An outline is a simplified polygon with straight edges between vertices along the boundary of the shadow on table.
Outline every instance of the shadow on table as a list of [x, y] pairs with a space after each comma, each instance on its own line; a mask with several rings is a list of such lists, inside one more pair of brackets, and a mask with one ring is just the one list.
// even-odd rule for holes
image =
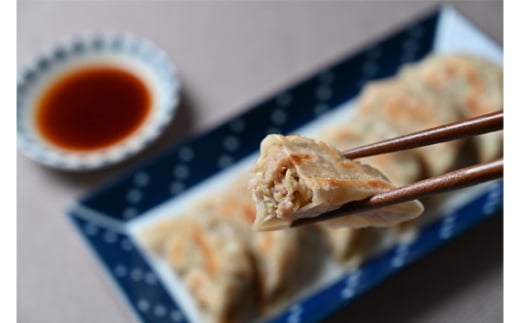
[[[424, 258], [411, 265], [360, 297], [344, 308], [339, 310], [327, 319], [326, 322], [373, 323], [403, 323], [420, 321], [438, 308], [458, 297], [468, 287], [483, 277], [503, 274], [503, 216], [495, 216], [449, 242]], [[503, 303], [503, 294], [490, 295], [489, 303], [495, 303], [494, 306], [501, 308]], [[501, 322], [504, 313], [500, 310], [494, 322]], [[458, 322], [456, 317], [446, 322]], [[500, 278], [500, 289], [503, 290], [503, 282]], [[478, 308], [473, 308], [473, 312], [479, 312]], [[428, 320], [434, 322], [433, 318]]]

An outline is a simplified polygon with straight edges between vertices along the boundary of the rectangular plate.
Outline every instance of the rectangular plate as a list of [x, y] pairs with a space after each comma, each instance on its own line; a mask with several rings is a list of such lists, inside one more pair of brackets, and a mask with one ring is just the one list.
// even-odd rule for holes
[[[68, 210], [68, 215], [95, 255], [122, 297], [132, 309], [136, 319], [145, 322], [188, 322], [197, 320], [193, 300], [171, 271], [141, 248], [136, 236], [140, 229], [161, 217], [181, 209], [191, 201], [224, 185], [238, 172], [248, 168], [256, 156], [260, 141], [269, 133], [291, 133], [296, 131], [309, 136], [334, 123], [338, 116], [348, 115], [360, 90], [369, 81], [394, 75], [402, 64], [417, 61], [432, 52], [466, 51], [482, 55], [502, 64], [502, 49], [449, 6], [445, 6], [397, 32], [348, 57], [262, 102], [218, 127], [174, 147], [154, 160], [92, 192], [80, 200]], [[473, 190], [443, 208], [441, 214], [421, 229], [414, 240], [390, 246], [367, 261], [354, 272], [344, 273], [322, 280], [306, 292], [296, 297], [270, 321], [275, 322], [316, 322], [382, 281], [411, 262], [428, 253], [443, 243], [488, 217], [500, 213], [502, 208], [503, 184], [497, 181]]]

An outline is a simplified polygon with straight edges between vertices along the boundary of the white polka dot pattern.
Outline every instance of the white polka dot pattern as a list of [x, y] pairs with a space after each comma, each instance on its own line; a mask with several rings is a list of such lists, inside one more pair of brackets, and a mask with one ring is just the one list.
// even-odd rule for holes
[[370, 60], [377, 60], [380, 58], [381, 58], [382, 51], [381, 47], [377, 46], [369, 49], [366, 53], [367, 58]]
[[233, 163], [233, 157], [229, 155], [222, 155], [218, 157], [217, 162], [218, 166], [221, 168], [225, 168], [231, 166]]
[[[318, 107], [319, 106], [323, 107], [323, 103], [331, 99], [333, 95], [333, 83], [335, 79], [335, 73], [331, 70], [326, 70], [321, 73], [317, 76], [318, 84], [315, 90], [316, 103]], [[316, 107], [313, 111], [316, 116], [326, 111], [325, 109], [316, 109]]]
[[138, 268], [131, 269], [130, 276], [134, 281], [138, 282], [142, 280], [143, 276], [142, 270]]
[[304, 311], [302, 306], [299, 304], [295, 304], [289, 308], [289, 315], [287, 318], [287, 322], [290, 323], [297, 323], [301, 322], [302, 315]]
[[319, 74], [318, 79], [320, 83], [324, 83], [328, 84], [332, 83], [335, 79], [335, 75], [333, 71], [331, 70], [326, 70]]
[[316, 91], [316, 96], [318, 100], [320, 100], [324, 101], [329, 100], [332, 96], [332, 88], [327, 85], [319, 85]]
[[362, 66], [362, 72], [363, 76], [370, 78], [376, 75], [378, 72], [379, 67], [378, 66], [374, 61], [366, 61]]
[[179, 159], [184, 162], [188, 162], [194, 159], [194, 152], [192, 148], [186, 146], [179, 149], [178, 156]]
[[266, 135], [273, 134], [279, 134], [283, 132], [278, 128], [276, 127], [268, 127], [270, 128], [266, 129], [265, 133]]
[[137, 209], [136, 209], [132, 207], [128, 207], [124, 210], [123, 214], [123, 218], [127, 220], [128, 220], [136, 216], [138, 213]]
[[170, 193], [176, 195], [182, 193], [185, 189], [185, 187], [183, 183], [179, 182], [175, 181], [177, 182], [172, 182], [169, 189], [170, 189]]
[[149, 175], [145, 172], [138, 172], [134, 177], [134, 182], [136, 186], [143, 187], [147, 186], [149, 183], [149, 179], [150, 181]]
[[105, 243], [110, 244], [115, 243], [117, 240], [117, 234], [107, 229], [103, 235], [103, 239]]
[[350, 273], [348, 277], [345, 281], [345, 287], [341, 290], [340, 295], [343, 298], [347, 299], [351, 298], [355, 295], [357, 287], [358, 287], [362, 273], [360, 270], [357, 270], [351, 273]]
[[402, 44], [401, 62], [405, 63], [408, 62], [415, 61], [417, 57], [420, 47], [419, 41], [422, 36], [422, 30], [419, 28], [415, 29], [411, 29], [408, 33], [408, 36]]
[[127, 199], [128, 203], [132, 204], [136, 204], [140, 202], [142, 199], [142, 192], [140, 189], [134, 188], [132, 189], [130, 189], [127, 194]]
[[502, 207], [503, 203], [503, 189], [501, 185], [497, 184], [495, 185], [494, 185], [489, 194], [483, 207], [483, 210], [486, 215], [491, 215], [495, 213]]
[[133, 247], [131, 241], [127, 238], [125, 238], [121, 240], [120, 245], [121, 249], [125, 251], [132, 251], [133, 249]]
[[173, 322], [182, 322], [183, 320], [183, 315], [177, 310], [172, 310], [170, 313], [170, 317]]
[[442, 239], [449, 239], [453, 235], [453, 231], [455, 227], [455, 215], [451, 214], [449, 215], [444, 217], [442, 221], [442, 224], [440, 229], [439, 236]]
[[147, 272], [145, 275], [144, 280], [147, 284], [151, 285], [155, 285], [157, 283], [157, 279], [154, 273], [152, 272]]
[[223, 141], [223, 145], [224, 149], [231, 152], [232, 151], [236, 151], [240, 146], [240, 142], [238, 138], [234, 136], [226, 136]]
[[154, 314], [158, 317], [162, 317], [165, 316], [166, 312], [166, 308], [162, 305], [158, 304], [159, 305], [155, 305], [153, 310]]
[[271, 116], [271, 122], [275, 125], [281, 125], [285, 123], [287, 119], [287, 113], [283, 110], [280, 109], [276, 109], [272, 111]]
[[127, 268], [123, 265], [118, 265], [114, 268], [114, 272], [116, 276], [120, 278], [124, 278], [127, 274]]
[[284, 108], [288, 107], [291, 103], [292, 99], [291, 95], [288, 93], [283, 93], [276, 98], [276, 103], [279, 107]]
[[244, 120], [240, 119], [236, 119], [232, 121], [231, 122], [229, 126], [231, 131], [235, 133], [240, 133], [244, 131], [245, 129], [245, 124]]
[[327, 104], [323, 103], [319, 103], [314, 107], [314, 111], [313, 111], [315, 116], [318, 116], [328, 111], [329, 110], [329, 106]]
[[95, 225], [91, 223], [88, 223], [85, 227], [85, 233], [90, 236], [94, 236], [97, 235], [98, 231], [98, 227]]
[[401, 244], [396, 247], [396, 251], [393, 258], [391, 259], [391, 263], [392, 267], [398, 268], [403, 266], [404, 264], [409, 251], [409, 245], [407, 244]]
[[148, 311], [150, 307], [150, 305], [148, 301], [144, 299], [140, 299], [137, 303], [137, 307], [139, 311], [144, 312]]
[[376, 78], [377, 78], [378, 74], [380, 70], [378, 62], [381, 57], [382, 50], [381, 47], [373, 47], [366, 51], [364, 57], [365, 55], [365, 61], [361, 65], [360, 78], [357, 84], [358, 89], [363, 89], [368, 82]]
[[190, 170], [187, 165], [179, 164], [181, 165], [177, 165], [174, 167], [173, 174], [175, 178], [183, 180], [188, 178], [190, 174]]

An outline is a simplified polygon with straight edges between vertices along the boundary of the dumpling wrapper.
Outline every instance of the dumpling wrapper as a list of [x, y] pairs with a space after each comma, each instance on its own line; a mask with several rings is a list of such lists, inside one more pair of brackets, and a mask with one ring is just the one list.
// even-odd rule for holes
[[301, 250], [302, 241], [310, 234], [309, 228], [299, 228], [285, 232], [277, 231], [262, 232], [252, 231], [251, 227], [254, 222], [256, 212], [254, 202], [248, 189], [247, 174], [243, 174], [231, 183], [227, 189], [207, 202], [204, 209], [227, 221], [233, 225], [240, 231], [247, 242], [255, 262], [260, 286], [261, 307], [265, 309], [281, 301], [294, 291], [295, 287], [298, 283], [296, 279], [300, 266], [306, 253]]
[[[368, 116], [355, 118], [340, 128], [334, 128], [326, 132], [320, 139], [326, 143], [341, 151], [399, 136], [400, 134], [383, 120]], [[379, 170], [395, 185], [400, 186], [412, 183], [422, 178], [424, 170], [417, 154], [414, 150], [404, 150], [388, 154], [381, 154], [358, 159], [359, 162], [375, 167]]]
[[321, 223], [318, 227], [319, 227], [323, 236], [327, 250], [336, 262], [340, 263], [344, 269], [350, 270], [358, 268], [368, 256], [377, 238], [375, 232], [371, 228], [357, 229], [343, 227], [341, 228], [332, 228]]
[[[373, 82], [363, 90], [358, 103], [358, 119], [365, 118], [378, 118], [394, 129], [398, 134], [402, 135], [454, 122], [460, 120], [460, 113], [447, 102], [443, 97], [434, 95], [410, 82], [394, 79]], [[456, 164], [462, 140], [455, 140], [415, 149], [423, 161], [429, 176], [436, 176], [444, 173], [453, 168]]]
[[[349, 202], [364, 199], [395, 187], [376, 169], [344, 158], [339, 151], [321, 142], [299, 136], [268, 135], [261, 143], [260, 157], [252, 169], [249, 185], [255, 201], [257, 214], [253, 228], [257, 230], [276, 230], [289, 228], [294, 220], [318, 216], [323, 213], [336, 209]], [[343, 226], [358, 228], [371, 226], [382, 227], [390, 226], [419, 216], [424, 210], [420, 201], [411, 201], [344, 217], [324, 222], [333, 226]]]
[[[432, 55], [416, 64], [405, 66], [400, 72], [400, 78], [410, 83], [421, 87], [435, 95], [447, 99], [454, 110], [458, 110], [464, 118], [470, 118], [504, 109], [503, 108], [503, 71], [501, 66], [484, 58], [464, 53], [453, 53], [455, 54]], [[472, 138], [476, 143], [479, 161], [484, 163], [500, 156], [503, 150], [503, 132], [493, 132]]]
[[152, 251], [154, 253], [158, 255], [162, 255], [164, 251], [165, 244], [175, 230], [175, 226], [177, 225], [178, 221], [175, 217], [171, 218], [164, 219], [150, 226], [145, 228], [141, 233], [139, 237], [140, 242], [142, 243], [146, 250]]
[[205, 214], [198, 216], [183, 216], [172, 219], [173, 229], [165, 247], [165, 258], [168, 263], [183, 280], [199, 306], [205, 321], [212, 322], [236, 322], [251, 314], [247, 309], [251, 310], [254, 305], [254, 298], [255, 269], [246, 244], [235, 228], [224, 221], [209, 215]]

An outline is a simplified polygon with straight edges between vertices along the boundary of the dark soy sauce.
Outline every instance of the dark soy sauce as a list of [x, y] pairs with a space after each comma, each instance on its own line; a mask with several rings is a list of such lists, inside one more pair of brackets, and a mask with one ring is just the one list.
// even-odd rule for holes
[[51, 143], [64, 149], [84, 151], [102, 149], [114, 144], [124, 139], [134, 132], [145, 120], [151, 108], [151, 96], [149, 90], [141, 79], [129, 72], [118, 68], [98, 66], [86, 68], [69, 73], [50, 86], [43, 95], [36, 108], [36, 126], [41, 135]]

